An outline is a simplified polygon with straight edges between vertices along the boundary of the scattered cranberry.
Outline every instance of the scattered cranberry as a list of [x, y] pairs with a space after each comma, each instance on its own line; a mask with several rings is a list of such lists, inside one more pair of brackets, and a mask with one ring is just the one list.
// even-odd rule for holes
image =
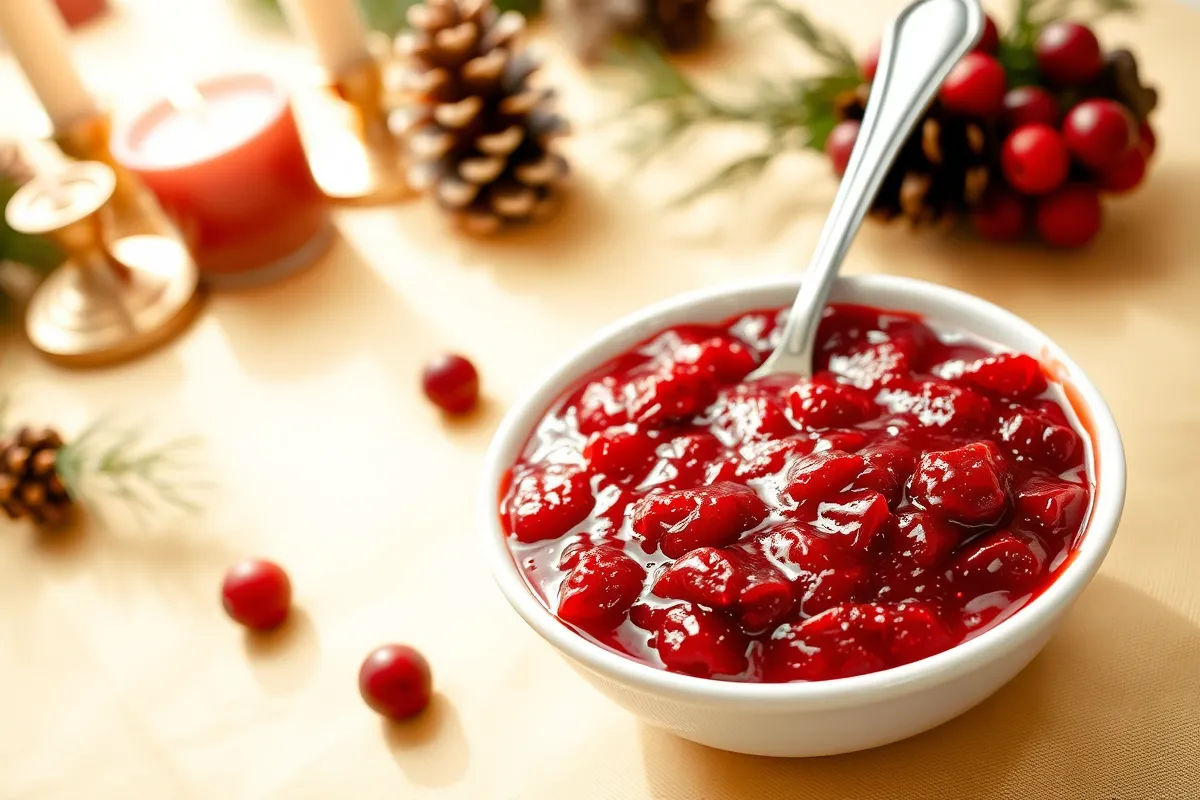
[[1103, 67], [1103, 58], [1099, 41], [1091, 29], [1081, 24], [1072, 22], [1054, 22], [1044, 27], [1035, 44], [1035, 50], [1039, 68], [1043, 75], [1053, 83], [1064, 86], [1073, 86], [1083, 84], [1097, 75]]
[[360, 694], [370, 708], [381, 715], [394, 720], [404, 720], [420, 714], [430, 703], [432, 689], [432, 678], [428, 662], [416, 649], [405, 645], [389, 644], [380, 647], [370, 653], [361, 665], [358, 678]]
[[1007, 181], [1012, 187], [1027, 195], [1046, 194], [1062, 185], [1068, 174], [1070, 163], [1067, 147], [1061, 135], [1051, 127], [1041, 124], [1029, 124], [1016, 129], [1005, 140], [1002, 148], [1001, 159], [1002, 170]]
[[1057, 102], [1046, 89], [1036, 86], [1021, 86], [1008, 91], [1004, 98], [1004, 124], [1012, 130], [1027, 124], [1040, 124], [1056, 127], [1059, 121], [1059, 111]]
[[997, 191], [987, 198], [982, 206], [973, 211], [971, 218], [972, 226], [977, 235], [988, 240], [1002, 242], [1011, 241], [1020, 237], [1025, 232], [1027, 221], [1027, 213], [1025, 202], [1014, 193], [1007, 191]]
[[286, 619], [290, 609], [292, 592], [290, 580], [286, 572], [275, 563], [264, 560], [246, 560], [235, 565], [226, 572], [222, 587], [222, 597], [225, 610], [232, 619], [242, 625], [255, 630], [267, 630], [280, 626]]
[[1099, 184], [1102, 190], [1113, 193], [1124, 193], [1132, 190], [1141, 184], [1144, 178], [1147, 167], [1147, 157], [1142, 149], [1135, 148], [1128, 151], [1118, 163], [1099, 174]]
[[996, 59], [984, 53], [973, 52], [966, 55], [951, 71], [941, 87], [940, 96], [943, 104], [948, 111], [970, 116], [987, 118], [999, 115], [1003, 109], [1007, 78], [1004, 69]]
[[1038, 203], [1035, 218], [1037, 230], [1043, 241], [1055, 247], [1078, 248], [1088, 244], [1099, 232], [1102, 226], [1103, 212], [1098, 193], [1094, 188], [1080, 184], [1072, 184], [1042, 198]]
[[861, 74], [863, 79], [868, 83], [873, 81], [877, 72], [881, 48], [881, 41], [876, 40], [868, 49], [864, 55], [861, 65]]
[[985, 25], [984, 30], [978, 43], [974, 49], [985, 54], [995, 56], [999, 50], [1000, 42], [998, 29], [996, 24], [990, 16], [985, 16]]
[[1066, 116], [1063, 126], [1063, 136], [1070, 153], [1083, 164], [1093, 169], [1102, 171], [1115, 166], [1138, 141], [1137, 125], [1131, 113], [1121, 104], [1112, 100], [1094, 99], [1084, 101], [1073, 108]]
[[447, 412], [453, 414], [461, 414], [471, 410], [477, 404], [479, 393], [479, 378], [477, 370], [471, 362], [462, 356], [453, 354], [446, 354], [437, 357], [426, 365], [422, 377], [423, 390], [430, 401]]
[[845, 172], [860, 129], [860, 121], [847, 119], [840, 122], [832, 129], [826, 141], [825, 151], [832, 164], [836, 175], [842, 176]]
[[1147, 121], [1143, 121], [1139, 128], [1139, 149], [1141, 149], [1146, 159], [1148, 159], [1155, 153], [1157, 146], [1157, 138], [1153, 129]]

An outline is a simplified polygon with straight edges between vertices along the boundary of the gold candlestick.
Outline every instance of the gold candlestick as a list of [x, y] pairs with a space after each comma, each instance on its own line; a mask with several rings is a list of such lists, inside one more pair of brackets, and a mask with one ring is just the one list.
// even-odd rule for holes
[[176, 229], [143, 185], [114, 159], [110, 149], [111, 117], [108, 113], [102, 113], [76, 121], [64, 129], [54, 131], [54, 142], [63, 154], [74, 160], [102, 162], [114, 172], [115, 186], [111, 203], [111, 219], [117, 235], [135, 234], [157, 234], [167, 236], [177, 236]]
[[403, 150], [397, 138], [389, 129], [381, 62], [373, 56], [336, 76], [331, 86], [326, 87], [325, 102], [315, 106], [308, 114], [306, 145], [311, 168], [318, 185], [332, 202], [352, 205], [373, 205], [393, 202], [413, 196], [405, 174]]
[[73, 162], [57, 173], [36, 177], [16, 192], [7, 204], [6, 217], [11, 228], [28, 234], [49, 236], [69, 257], [43, 281], [30, 300], [26, 315], [26, 333], [31, 343], [49, 359], [69, 366], [90, 367], [126, 360], [158, 346], [182, 330], [194, 316], [200, 305], [196, 269], [186, 249], [175, 239], [158, 235], [132, 235], [115, 240], [110, 236], [117, 180], [114, 170], [100, 162]]

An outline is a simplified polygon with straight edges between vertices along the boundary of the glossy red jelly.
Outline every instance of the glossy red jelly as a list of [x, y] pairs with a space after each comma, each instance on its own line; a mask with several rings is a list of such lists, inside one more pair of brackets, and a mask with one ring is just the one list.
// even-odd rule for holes
[[500, 491], [500, 514], [513, 554], [533, 589], [560, 619], [596, 642], [657, 667], [702, 677], [770, 682], [827, 680], [889, 669], [945, 650], [1008, 618], [1054, 579], [1079, 541], [1091, 498], [1086, 449], [1061, 392], [1031, 356], [1004, 352], [958, 332], [936, 329], [913, 314], [834, 304], [820, 324], [816, 378], [743, 380], [776, 345], [783, 311], [752, 312], [718, 325], [686, 325], [666, 330], [606, 364], [557, 401], [538, 426]]

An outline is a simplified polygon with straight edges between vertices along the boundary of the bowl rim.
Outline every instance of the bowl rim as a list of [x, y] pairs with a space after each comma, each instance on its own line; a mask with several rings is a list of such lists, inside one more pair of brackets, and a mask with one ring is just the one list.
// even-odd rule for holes
[[[1095, 385], [1069, 356], [1043, 332], [1014, 314], [986, 300], [961, 291], [915, 279], [889, 275], [841, 276], [838, 282], [854, 291], [885, 296], [925, 295], [932, 304], [988, 320], [1010, 332], [1042, 341], [1042, 358], [1050, 357], [1074, 390], [1073, 405], [1082, 405], [1093, 446], [1095, 494], [1082, 542], [1059, 576], [1016, 614], [978, 636], [931, 657], [898, 667], [855, 677], [804, 683], [749, 683], [702, 678], [669, 672], [643, 663], [593, 643], [559, 620], [531, 591], [509, 549], [497, 510], [499, 486], [512, 454], [522, 448], [537, 420], [564, 389], [587, 373], [578, 366], [612, 340], [636, 329], [648, 335], [655, 331], [651, 323], [668, 326], [663, 317], [729, 297], [798, 289], [802, 274], [737, 281], [669, 297], [624, 316], [600, 330], [555, 365], [508, 412], [496, 432], [486, 454], [479, 497], [477, 524], [491, 572], [505, 598], [529, 626], [566, 656], [600, 675], [650, 694], [693, 703], [784, 711], [800, 706], [812, 710], [860, 704], [902, 695], [949, 681], [989, 664], [995, 657], [1028, 642], [1054, 623], [1096, 574], [1114, 538], [1123, 509], [1126, 485], [1124, 448], [1114, 418]], [[869, 301], [886, 309], [887, 302]]]

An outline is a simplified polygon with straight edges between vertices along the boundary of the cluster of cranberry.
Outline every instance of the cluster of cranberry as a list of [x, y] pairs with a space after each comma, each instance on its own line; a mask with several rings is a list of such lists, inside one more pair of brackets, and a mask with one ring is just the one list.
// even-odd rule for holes
[[[377, 713], [395, 720], [408, 719], [422, 712], [431, 701], [432, 679], [428, 662], [418, 651], [407, 645], [389, 644], [374, 649], [361, 664], [359, 675], [359, 689], [364, 701]], [[288, 618], [292, 604], [292, 585], [289, 577], [282, 567], [268, 560], [253, 559], [237, 563], [226, 572], [222, 588], [223, 605], [228, 615], [236, 622], [254, 631], [267, 631], [279, 628]], [[479, 394], [478, 374], [473, 364], [462, 356], [450, 354], [437, 357], [427, 365], [422, 376], [422, 387], [427, 399], [449, 414], [464, 414], [476, 406]]]
[[[985, 203], [972, 214], [971, 225], [979, 236], [993, 241], [1010, 241], [1024, 236], [1032, 227], [1043, 242], [1057, 247], [1076, 248], [1088, 244], [1101, 229], [1103, 215], [1100, 193], [1121, 194], [1135, 189], [1142, 181], [1157, 140], [1147, 121], [1139, 124], [1130, 109], [1116, 100], [1095, 97], [1072, 102], [1104, 69], [1104, 56], [1095, 33], [1084, 24], [1062, 21], [1048, 24], [1037, 37], [1033, 50], [1042, 84], [1009, 87], [1009, 75], [999, 59], [1000, 39], [994, 22], [988, 18], [985, 33], [975, 51], [964, 57], [948, 76], [938, 95], [944, 111], [992, 123], [1003, 138], [997, 166], [1006, 183], [990, 193]], [[856, 130], [830, 136], [830, 155], [836, 165], [848, 160]], [[864, 76], [871, 81], [878, 63], [877, 50], [864, 61]], [[858, 126], [848, 120], [839, 126]]]

